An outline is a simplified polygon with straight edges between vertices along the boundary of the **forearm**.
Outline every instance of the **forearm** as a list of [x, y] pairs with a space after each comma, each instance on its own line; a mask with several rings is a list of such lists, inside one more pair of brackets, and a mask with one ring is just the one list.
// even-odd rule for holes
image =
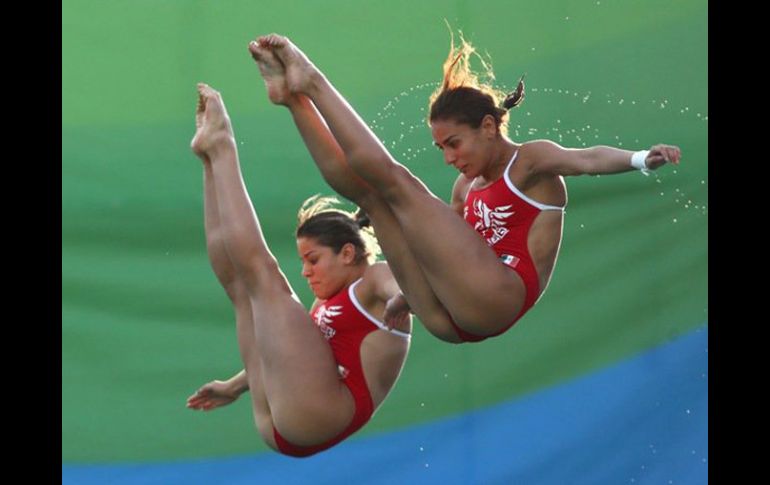
[[299, 95], [294, 97], [288, 105], [296, 126], [306, 146], [323, 177], [332, 189], [344, 197], [354, 202], [370, 191], [364, 181], [354, 173], [348, 164], [342, 149], [315, 106], [307, 96]]
[[596, 146], [585, 150], [583, 157], [583, 174], [593, 175], [622, 173], [636, 170], [631, 164], [631, 158], [634, 152], [627, 150], [606, 146]]

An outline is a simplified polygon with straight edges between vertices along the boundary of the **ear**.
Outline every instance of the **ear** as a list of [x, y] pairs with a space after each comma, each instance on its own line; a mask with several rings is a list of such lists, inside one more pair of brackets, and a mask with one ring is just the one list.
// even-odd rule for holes
[[354, 264], [356, 257], [356, 249], [354, 244], [350, 243], [346, 243], [342, 248], [339, 254], [342, 258], [343, 264]]
[[491, 114], [486, 114], [482, 120], [480, 128], [484, 135], [490, 138], [496, 137], [498, 133], [498, 128], [495, 119]]

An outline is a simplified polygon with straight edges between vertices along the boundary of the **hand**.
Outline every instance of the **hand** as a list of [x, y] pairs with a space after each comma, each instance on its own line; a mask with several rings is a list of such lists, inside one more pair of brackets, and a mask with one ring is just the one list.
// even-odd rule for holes
[[384, 317], [384, 322], [387, 328], [392, 329], [405, 324], [408, 320], [410, 316], [410, 308], [408, 303], [402, 293], [398, 293], [397, 295], [389, 299], [386, 303]]
[[681, 154], [679, 147], [670, 145], [659, 144], [651, 147], [646, 159], [645, 158], [645, 163], [648, 169], [654, 170], [665, 164], [667, 162], [679, 165]]
[[207, 411], [230, 404], [239, 398], [241, 393], [234, 389], [230, 381], [223, 381], [215, 380], [204, 385], [187, 399], [187, 407], [191, 409]]

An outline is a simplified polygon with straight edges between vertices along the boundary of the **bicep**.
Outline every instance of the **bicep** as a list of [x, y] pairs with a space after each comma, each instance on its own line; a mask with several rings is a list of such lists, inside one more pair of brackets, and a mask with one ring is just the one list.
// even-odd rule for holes
[[533, 173], [567, 176], [572, 176], [592, 173], [591, 163], [592, 157], [590, 148], [586, 149], [579, 149], [565, 148], [552, 141], [547, 140], [533, 142], [528, 151], [528, 157], [531, 162], [531, 168]]

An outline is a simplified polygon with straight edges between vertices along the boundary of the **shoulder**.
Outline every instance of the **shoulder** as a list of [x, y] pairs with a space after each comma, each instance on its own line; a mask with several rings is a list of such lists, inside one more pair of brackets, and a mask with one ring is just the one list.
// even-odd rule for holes
[[379, 261], [368, 266], [365, 270], [361, 280], [360, 287], [366, 287], [374, 290], [394, 279], [392, 272], [387, 262]]
[[550, 173], [557, 167], [564, 163], [565, 160], [569, 160], [575, 150], [568, 149], [550, 140], [540, 139], [527, 142], [523, 144], [520, 149], [520, 164], [525, 169], [527, 173], [532, 175]]
[[386, 262], [377, 262], [368, 266], [365, 270], [358, 285], [355, 289], [356, 296], [362, 301], [371, 301], [381, 294], [384, 287], [394, 280], [391, 270]]
[[473, 183], [473, 179], [469, 179], [462, 174], [460, 174], [453, 185], [450, 205], [452, 209], [462, 215], [463, 206], [469, 190]]
[[527, 142], [521, 145], [520, 152], [520, 157], [526, 160], [537, 160], [541, 158], [551, 156], [556, 153], [562, 152], [566, 149], [554, 141], [544, 139], [540, 139]]

